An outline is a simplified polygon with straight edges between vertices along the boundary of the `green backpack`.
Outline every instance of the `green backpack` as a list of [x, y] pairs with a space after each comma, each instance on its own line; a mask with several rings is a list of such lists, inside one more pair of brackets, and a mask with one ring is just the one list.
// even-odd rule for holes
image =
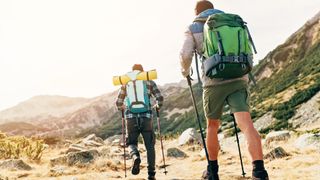
[[245, 22], [244, 22], [240, 16], [232, 14], [222, 13], [218, 13], [208, 17], [205, 23], [203, 33], [204, 33], [203, 54], [204, 58], [203, 60], [204, 66], [204, 70], [207, 77], [214, 78], [219, 78], [228, 79], [240, 77], [244, 75], [249, 73], [252, 69], [253, 65], [253, 58], [252, 47], [256, 54], [256, 50], [251, 37], [251, 36]]

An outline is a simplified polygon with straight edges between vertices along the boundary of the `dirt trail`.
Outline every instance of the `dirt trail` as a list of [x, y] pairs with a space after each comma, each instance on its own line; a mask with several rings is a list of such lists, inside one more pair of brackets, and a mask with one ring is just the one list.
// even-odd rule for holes
[[[320, 180], [320, 156], [319, 151], [307, 149], [300, 151], [292, 147], [291, 142], [279, 144], [291, 155], [288, 157], [271, 161], [266, 160], [266, 167], [272, 180], [293, 180], [297, 179], [302, 180]], [[34, 169], [30, 171], [10, 171], [0, 170], [0, 176], [6, 176], [10, 179], [17, 179], [18, 176], [23, 176], [18, 179], [36, 180], [103, 180], [124, 179], [124, 172], [122, 168], [122, 160], [117, 171], [107, 168], [101, 172], [92, 167], [82, 168], [66, 167], [70, 174], [56, 177], [48, 177], [49, 169], [49, 158], [56, 157], [62, 149], [50, 149], [43, 155], [43, 161], [39, 164], [28, 162]], [[200, 152], [197, 148], [194, 149], [189, 146], [178, 147], [189, 156], [183, 159], [179, 158], [166, 158], [168, 175], [163, 174], [163, 169], [157, 168], [157, 174], [156, 176], [158, 180], [195, 180], [200, 179], [202, 173], [206, 166], [206, 161], [204, 157], [201, 157]], [[219, 172], [221, 180], [243, 180], [250, 179], [251, 173], [251, 165], [246, 152], [245, 146], [242, 146], [244, 164], [247, 177], [243, 178], [241, 176], [241, 169], [235, 143], [233, 148], [232, 146], [221, 153], [219, 158], [220, 170]], [[139, 175], [135, 176], [130, 173], [131, 160], [127, 161], [128, 167], [127, 171], [128, 175], [126, 179], [131, 180], [142, 180], [147, 178], [146, 157], [146, 153], [142, 152], [142, 158], [141, 171]], [[157, 152], [157, 166], [162, 165], [160, 147], [158, 142], [156, 146]], [[177, 141], [166, 141], [164, 144], [166, 149], [172, 147], [176, 147]]]

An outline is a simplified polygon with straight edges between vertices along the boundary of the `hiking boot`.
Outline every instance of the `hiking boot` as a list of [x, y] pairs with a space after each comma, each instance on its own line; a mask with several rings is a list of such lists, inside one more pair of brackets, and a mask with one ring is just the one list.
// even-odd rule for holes
[[148, 172], [148, 180], [156, 180], [155, 175], [157, 173], [153, 172]]
[[266, 170], [262, 170], [260, 171], [253, 171], [252, 174], [252, 180], [269, 180], [268, 174]]
[[140, 173], [140, 165], [141, 161], [140, 157], [134, 156], [133, 157], [133, 161], [132, 170], [131, 171], [133, 175], [136, 175]]
[[212, 175], [207, 171], [209, 170], [205, 170], [203, 173], [202, 178], [204, 180], [219, 180], [219, 178], [218, 173], [213, 173]]

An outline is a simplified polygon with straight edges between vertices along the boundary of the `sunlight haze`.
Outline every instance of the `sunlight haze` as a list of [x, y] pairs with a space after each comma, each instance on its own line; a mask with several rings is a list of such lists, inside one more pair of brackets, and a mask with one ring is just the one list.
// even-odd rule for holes
[[[36, 95], [59, 95], [75, 97], [93, 97], [116, 90], [112, 83], [112, 76], [121, 75], [131, 70], [132, 64], [141, 63], [145, 70], [157, 69], [159, 79], [155, 81], [161, 85], [182, 80], [179, 63], [179, 53], [183, 39], [183, 33], [194, 17], [195, 0], [135, 0], [109, 1], [97, 0], [93, 1], [85, 0], [57, 0], [53, 1], [45, 0], [0, 0], [0, 110], [13, 106]], [[255, 60], [255, 64], [277, 46], [282, 43], [292, 34], [319, 11], [320, 1], [314, 0], [271, 0], [265, 1], [243, 0], [218, 0], [212, 1], [217, 9], [241, 15], [248, 24], [258, 51]]]

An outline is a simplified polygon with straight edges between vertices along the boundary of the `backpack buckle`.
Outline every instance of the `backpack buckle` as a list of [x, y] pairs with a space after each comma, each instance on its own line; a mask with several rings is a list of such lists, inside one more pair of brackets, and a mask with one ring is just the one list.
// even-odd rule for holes
[[234, 62], [239, 63], [239, 56], [234, 56]]
[[225, 67], [225, 65], [226, 64], [222, 63], [221, 64], [220, 63], [218, 67], [220, 71], [223, 71]]

